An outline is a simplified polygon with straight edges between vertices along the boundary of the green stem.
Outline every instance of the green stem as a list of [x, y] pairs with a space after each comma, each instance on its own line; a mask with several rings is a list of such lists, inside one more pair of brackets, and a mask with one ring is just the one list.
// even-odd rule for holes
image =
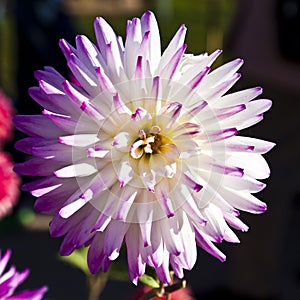
[[108, 277], [107, 274], [103, 273], [99, 273], [95, 275], [89, 275], [87, 278], [88, 287], [89, 293], [88, 300], [98, 300], [100, 295], [102, 292], [107, 282]]

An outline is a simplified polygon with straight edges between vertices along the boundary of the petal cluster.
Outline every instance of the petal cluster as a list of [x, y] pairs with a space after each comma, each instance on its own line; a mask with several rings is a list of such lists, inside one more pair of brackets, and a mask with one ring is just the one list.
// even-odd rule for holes
[[244, 62], [239, 58], [211, 71], [211, 66], [222, 51], [218, 50], [211, 54], [192, 55], [185, 53], [187, 47], [184, 43], [186, 27], [181, 25], [166, 49], [161, 53], [159, 29], [154, 14], [148, 11], [141, 17], [128, 21], [125, 43], [103, 18], [95, 18], [96, 45], [83, 35], [77, 36], [75, 48], [63, 39], [60, 44], [73, 77], [70, 81], [49, 66], [34, 73], [39, 85], [29, 89], [30, 96], [44, 108], [42, 115], [18, 116], [14, 120], [17, 128], [30, 136], [16, 143], [17, 149], [35, 157], [18, 165], [14, 169], [21, 174], [42, 177], [22, 187], [37, 197], [35, 207], [37, 211], [53, 215], [49, 233], [54, 237], [65, 236], [59, 253], [67, 255], [82, 245], [89, 246], [88, 263], [91, 272], [96, 273], [100, 269], [106, 271], [119, 254], [124, 243], [127, 249], [129, 277], [135, 284], [147, 265], [155, 268], [160, 280], [165, 283], [170, 282], [169, 265], [180, 279], [183, 275], [183, 269], [192, 269], [196, 260], [196, 244], [223, 262], [226, 256], [214, 245], [222, 241], [239, 242], [231, 227], [247, 232], [248, 228], [238, 217], [240, 210], [259, 214], [266, 210], [266, 205], [251, 194], [262, 190], [266, 185], [258, 180], [268, 178], [270, 170], [262, 155], [267, 152], [275, 145], [270, 142], [238, 135], [238, 131], [258, 123], [271, 105], [271, 100], [254, 99], [262, 93], [260, 86], [233, 93], [227, 92], [241, 76], [237, 71]]
[[5, 300], [12, 300], [16, 299], [21, 300], [38, 300], [42, 299], [44, 294], [47, 292], [48, 288], [46, 286], [33, 290], [26, 290], [19, 292], [15, 294], [15, 291], [18, 287], [27, 278], [29, 274], [29, 270], [27, 269], [23, 271], [19, 272], [16, 270], [15, 266], [11, 266], [5, 274], [4, 271], [8, 263], [11, 256], [11, 251], [7, 250], [5, 254], [1, 258], [1, 252], [0, 255], [0, 299]]

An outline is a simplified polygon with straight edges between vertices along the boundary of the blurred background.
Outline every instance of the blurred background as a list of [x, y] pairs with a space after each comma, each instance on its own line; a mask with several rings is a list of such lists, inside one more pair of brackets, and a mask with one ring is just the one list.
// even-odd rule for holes
[[[263, 122], [241, 133], [276, 142], [277, 146], [266, 157], [272, 169], [271, 177], [267, 181], [267, 188], [258, 196], [268, 204], [268, 211], [261, 216], [242, 213], [241, 218], [251, 227], [247, 234], [237, 233], [241, 241], [241, 245], [223, 244], [219, 247], [227, 254], [227, 262], [221, 263], [199, 248], [197, 264], [192, 271], [185, 273], [187, 281], [193, 291], [195, 299], [258, 299], [300, 299], [300, 176], [299, 133], [300, 125], [300, 0], [184, 0], [27, 0], [0, 0], [0, 87], [12, 99], [16, 110], [22, 114], [40, 113], [41, 109], [27, 96], [27, 89], [36, 84], [33, 74], [34, 70], [40, 69], [45, 65], [53, 66], [63, 74], [67, 74], [66, 64], [58, 46], [58, 40], [63, 37], [74, 44], [75, 34], [84, 34], [94, 41], [93, 24], [94, 18], [100, 15], [106, 18], [118, 34], [125, 36], [126, 19], [142, 15], [147, 8], [154, 11], [159, 22], [163, 49], [182, 22], [188, 27], [187, 44], [189, 53], [211, 52], [218, 48], [224, 49], [222, 56], [215, 65], [240, 57], [246, 61], [241, 70], [243, 77], [234, 89], [241, 89], [259, 85], [264, 88], [263, 97], [273, 99], [273, 106]], [[46, 284], [50, 287], [45, 298], [54, 300], [71, 299], [87, 299], [85, 276], [81, 271], [58, 260], [57, 254], [61, 240], [50, 238], [48, 232], [49, 217], [34, 215], [32, 208], [34, 201], [29, 195], [22, 193], [19, 202], [12, 214], [0, 221], [0, 249], [13, 248], [12, 260], [18, 269], [31, 268], [31, 276], [22, 287], [32, 288]], [[130, 282], [109, 281], [101, 299], [130, 299], [135, 290]], [[11, 143], [6, 145], [6, 151], [11, 152], [15, 161], [22, 160], [21, 154], [14, 151]], [[20, 133], [15, 133], [15, 139], [19, 138]]]

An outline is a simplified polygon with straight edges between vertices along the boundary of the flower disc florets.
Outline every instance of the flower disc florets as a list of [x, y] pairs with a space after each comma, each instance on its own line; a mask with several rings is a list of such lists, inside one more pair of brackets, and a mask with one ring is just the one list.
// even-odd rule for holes
[[36, 157], [16, 166], [15, 170], [21, 174], [44, 177], [23, 187], [38, 198], [34, 206], [38, 211], [54, 215], [50, 228], [51, 235], [56, 237], [65, 235], [60, 251], [62, 255], [67, 255], [82, 245], [89, 245], [88, 262], [90, 270], [95, 273], [100, 269], [107, 270], [111, 262], [117, 258], [123, 244], [126, 244], [130, 279], [135, 283], [144, 274], [146, 265], [154, 267], [160, 280], [166, 283], [170, 281], [169, 264], [180, 279], [184, 269], [191, 269], [195, 263], [197, 254], [196, 244], [223, 261], [226, 257], [213, 244], [220, 241], [239, 242], [238, 238], [229, 226], [246, 232], [248, 228], [238, 217], [240, 210], [256, 213], [264, 212], [267, 206], [251, 194], [261, 191], [265, 185], [257, 180], [269, 177], [269, 167], [261, 155], [273, 147], [273, 143], [237, 135], [239, 130], [246, 128], [260, 121], [264, 112], [270, 108], [272, 101], [263, 99], [253, 100], [263, 91], [259, 87], [233, 93], [226, 93], [241, 76], [237, 72], [244, 61], [238, 59], [228, 63], [211, 72], [210, 67], [222, 51], [196, 56], [185, 54], [186, 46], [184, 42], [186, 28], [181, 26], [165, 51], [161, 54], [159, 31], [154, 15], [148, 11], [140, 19], [136, 18], [128, 22], [125, 45], [108, 24], [101, 17], [95, 20], [96, 46], [84, 36], [76, 37], [76, 49], [62, 39], [60, 44], [76, 82], [70, 82], [50, 67], [35, 73], [40, 85], [30, 89], [30, 96], [44, 108], [42, 116], [17, 116], [15, 122], [18, 128], [30, 136], [16, 144], [17, 148]]

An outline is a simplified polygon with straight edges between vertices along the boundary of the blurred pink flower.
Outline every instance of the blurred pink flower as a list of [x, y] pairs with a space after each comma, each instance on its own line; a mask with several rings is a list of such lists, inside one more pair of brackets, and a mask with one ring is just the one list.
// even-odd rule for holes
[[29, 274], [29, 269], [24, 269], [26, 270], [20, 272], [16, 271], [15, 266], [11, 266], [9, 270], [5, 273], [3, 273], [8, 263], [11, 256], [11, 251], [7, 250], [5, 254], [1, 257], [1, 250], [0, 253], [0, 300], [38, 300], [42, 299], [43, 295], [47, 292], [48, 288], [45, 286], [38, 289], [32, 290], [25, 290], [16, 294], [13, 294], [18, 287], [27, 278]]
[[18, 175], [13, 171], [13, 164], [10, 157], [7, 153], [0, 152], [0, 219], [9, 213], [10, 213], [13, 207], [17, 202], [19, 195], [19, 189], [20, 179]]
[[0, 218], [0, 219], [9, 213], [18, 200], [19, 192], [19, 187], [20, 181], [19, 177], [13, 170], [13, 164], [10, 155], [3, 152], [1, 152], [4, 143], [12, 139], [13, 135], [13, 123], [12, 118], [14, 114], [14, 109], [10, 100], [4, 93], [0, 88]]
[[14, 114], [14, 109], [9, 98], [4, 94], [2, 90], [0, 90], [0, 145], [3, 145], [3, 143], [12, 139], [13, 133], [12, 135], [13, 123], [12, 118]]

